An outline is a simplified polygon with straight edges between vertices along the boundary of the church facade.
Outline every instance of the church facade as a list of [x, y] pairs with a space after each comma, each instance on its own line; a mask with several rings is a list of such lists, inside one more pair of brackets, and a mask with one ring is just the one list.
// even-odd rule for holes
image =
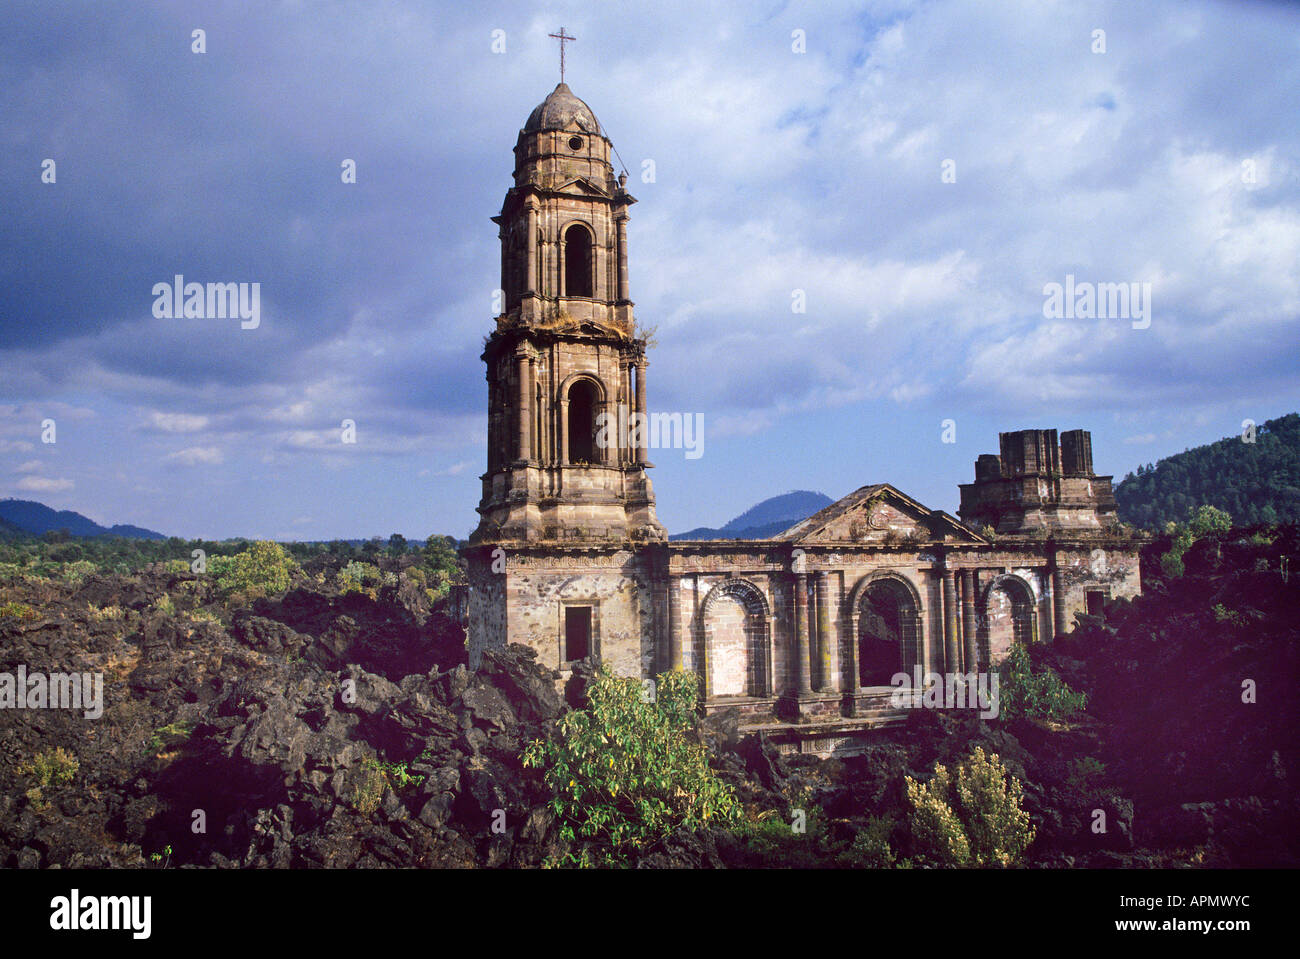
[[701, 679], [705, 711], [736, 708], [748, 725], [763, 728], [783, 748], [829, 753], [851, 751], [857, 733], [899, 714], [888, 705], [895, 673], [978, 673], [1001, 659], [1015, 643], [1047, 642], [1070, 627], [1075, 612], [1098, 612], [1107, 599], [1134, 596], [1140, 589], [1137, 543], [1119, 526], [1110, 477], [1094, 474], [1089, 433], [1037, 428], [1001, 434], [999, 452], [978, 457], [974, 482], [961, 486], [959, 518], [926, 507], [887, 483], [865, 486], [769, 540], [670, 541], [657, 517], [645, 448], [632, 433], [601, 426], [647, 412], [647, 356], [629, 295], [627, 221], [634, 199], [610, 163], [611, 146], [590, 108], [561, 83], [530, 115], [515, 145], [514, 181], [496, 218], [501, 245], [502, 310], [483, 350], [489, 398], [488, 449], [477, 527], [464, 551], [469, 573], [468, 638], [471, 667], [492, 647], [522, 642], [563, 675], [588, 656], [625, 675], [649, 678], [666, 669], [693, 669]]

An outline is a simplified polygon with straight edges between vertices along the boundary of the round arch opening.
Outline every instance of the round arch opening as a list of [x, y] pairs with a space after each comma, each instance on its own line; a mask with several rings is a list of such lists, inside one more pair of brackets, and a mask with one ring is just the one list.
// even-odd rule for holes
[[863, 590], [858, 602], [857, 656], [858, 684], [862, 687], [888, 686], [896, 673], [909, 671], [917, 661], [919, 632], [919, 611], [911, 593], [904, 584], [894, 579], [882, 579], [871, 583]]
[[593, 288], [592, 239], [590, 232], [583, 225], [574, 224], [565, 229], [564, 240], [565, 294], [569, 297], [581, 297], [590, 298], [594, 296]]
[[593, 464], [599, 461], [596, 440], [597, 431], [596, 416], [600, 401], [598, 389], [592, 381], [581, 377], [570, 386], [568, 394], [568, 461], [572, 464]]

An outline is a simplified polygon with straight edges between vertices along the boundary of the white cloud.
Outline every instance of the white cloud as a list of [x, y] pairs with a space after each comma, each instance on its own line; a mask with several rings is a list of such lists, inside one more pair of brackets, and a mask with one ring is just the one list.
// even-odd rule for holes
[[165, 461], [178, 463], [186, 466], [203, 465], [218, 465], [224, 461], [224, 457], [221, 451], [215, 447], [196, 447], [187, 448], [170, 453], [163, 457]]
[[207, 427], [210, 421], [208, 416], [182, 413], [167, 413], [154, 411], [149, 418], [153, 426], [159, 430], [169, 433], [190, 433], [200, 431]]
[[435, 471], [432, 475], [437, 476], [455, 476], [459, 475], [469, 468], [474, 465], [472, 461], [465, 460], [454, 464], [444, 469]]
[[35, 476], [27, 476], [17, 482], [16, 488], [24, 491], [44, 493], [67, 491], [75, 486], [74, 481], [64, 478], [55, 478]]

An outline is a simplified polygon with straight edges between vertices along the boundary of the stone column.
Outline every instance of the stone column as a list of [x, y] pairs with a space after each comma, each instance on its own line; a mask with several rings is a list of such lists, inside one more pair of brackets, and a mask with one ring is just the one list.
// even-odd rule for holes
[[520, 460], [530, 460], [532, 455], [531, 446], [532, 423], [531, 408], [532, 379], [531, 374], [531, 361], [527, 353], [521, 350], [517, 355], [518, 361], [518, 406], [519, 426], [518, 447]]
[[[628, 453], [625, 442], [624, 426], [626, 417], [625, 412], [628, 408], [628, 399], [630, 391], [630, 377], [629, 366], [620, 359], [618, 370], [618, 391], [616, 417], [618, 454], [615, 461], [620, 465], [628, 463]], [[626, 421], [626, 428], [630, 432], [630, 421]]]
[[807, 574], [801, 572], [795, 574], [795, 660], [797, 672], [797, 691], [800, 696], [810, 695], [812, 691], [810, 679], [811, 665], [808, 629], [809, 624]]
[[616, 217], [618, 250], [618, 302], [625, 302], [630, 299], [629, 290], [628, 267], [627, 235], [626, 231], [627, 217], [626, 214]]
[[680, 578], [670, 574], [667, 581], [668, 633], [669, 665], [672, 670], [679, 670], [683, 668], [683, 654], [681, 637], [680, 612]]
[[527, 244], [526, 293], [537, 293], [537, 211], [535, 207], [530, 205], [527, 212]]
[[858, 635], [857, 610], [853, 609], [848, 612], [847, 630], [850, 632], [848, 646], [848, 658], [846, 666], [845, 691], [855, 693], [861, 689], [861, 679], [858, 664]]
[[[612, 414], [610, 410], [616, 410], [617, 402], [611, 402], [608, 396], [599, 404], [595, 417], [595, 437], [597, 461], [603, 465], [609, 465], [616, 462], [615, 454], [618, 444], [618, 424], [616, 411]], [[603, 433], [606, 443], [602, 446], [598, 441]]]
[[[1043, 592], [1043, 600], [1046, 604], [1047, 639], [1050, 643], [1055, 637], [1055, 596], [1054, 579], [1050, 566], [1043, 570], [1042, 576]], [[1041, 618], [1041, 610], [1036, 606], [1035, 618]]]
[[962, 571], [961, 577], [962, 597], [962, 620], [964, 647], [964, 670], [969, 673], [978, 671], [976, 604], [977, 577], [975, 570], [968, 569]]
[[832, 671], [832, 642], [830, 616], [830, 592], [829, 571], [819, 570], [815, 575], [817, 614], [817, 638], [820, 661], [819, 683], [818, 689], [826, 692], [833, 691], [834, 685]]
[[646, 415], [646, 374], [647, 362], [644, 357], [639, 357], [636, 362], [636, 374], [635, 393], [636, 411], [641, 428], [640, 442], [635, 452], [634, 462], [640, 466], [647, 462], [648, 425]]
[[559, 406], [559, 423], [560, 445], [558, 459], [561, 465], [568, 465], [569, 448], [568, 425], [568, 409], [569, 401], [567, 395], [562, 395]]
[[565, 267], [565, 255], [566, 253], [565, 244], [562, 239], [553, 244], [555, 250], [556, 260], [556, 270], [555, 275], [556, 283], [556, 287], [559, 297], [567, 297], [567, 283]]
[[955, 571], [945, 566], [942, 572], [942, 580], [945, 663], [945, 672], [956, 672], [960, 670], [959, 650], [957, 633], [955, 575]]
[[1067, 630], [1065, 598], [1066, 594], [1063, 579], [1063, 573], [1058, 563], [1054, 560], [1051, 578], [1052, 582], [1054, 629], [1055, 636], [1059, 637], [1065, 634]]

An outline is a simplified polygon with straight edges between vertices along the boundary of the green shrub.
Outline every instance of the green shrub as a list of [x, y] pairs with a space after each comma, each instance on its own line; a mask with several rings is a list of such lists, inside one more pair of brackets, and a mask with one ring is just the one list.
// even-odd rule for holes
[[220, 590], [227, 595], [237, 594], [247, 599], [280, 594], [289, 588], [293, 574], [299, 570], [298, 564], [281, 545], [272, 541], [260, 541], [251, 544], [244, 550], [232, 556], [211, 556], [208, 562], [208, 569]]
[[356, 785], [351, 804], [361, 813], [367, 815], [374, 812], [379, 806], [386, 788], [391, 788], [396, 791], [420, 786], [426, 777], [409, 773], [409, 765], [405, 763], [384, 762], [373, 758], [368, 758], [362, 762], [362, 773], [360, 782]]
[[1164, 576], [1169, 579], [1175, 579], [1181, 577], [1185, 571], [1185, 567], [1181, 557], [1186, 548], [1185, 546], [1180, 549], [1172, 549], [1161, 556], [1160, 561], [1161, 570]]
[[1189, 513], [1189, 518], [1184, 524], [1168, 523], [1165, 531], [1173, 537], [1169, 551], [1163, 554], [1160, 559], [1161, 569], [1166, 578], [1178, 578], [1184, 574], [1185, 569], [1182, 557], [1196, 540], [1209, 533], [1221, 533], [1229, 531], [1232, 527], [1232, 518], [1228, 513], [1209, 505], [1203, 505]]
[[691, 738], [699, 680], [693, 672], [677, 671], [660, 674], [654, 701], [644, 702], [643, 685], [638, 679], [616, 676], [603, 666], [587, 688], [588, 707], [562, 716], [553, 739], [534, 741], [522, 751], [525, 767], [545, 769], [544, 780], [553, 792], [552, 808], [561, 821], [561, 836], [580, 844], [578, 853], [570, 853], [567, 862], [579, 865], [625, 865], [633, 852], [645, 849], [676, 831], [738, 822], [741, 810], [731, 788], [713, 776], [705, 747]]
[[28, 604], [15, 601], [0, 604], [0, 618], [9, 617], [13, 617], [22, 620], [33, 620], [37, 618], [38, 614], [35, 608]]
[[384, 581], [383, 573], [374, 565], [356, 561], [351, 561], [337, 575], [337, 583], [341, 593], [360, 592], [367, 594], [372, 598], [377, 598], [378, 588]]
[[911, 807], [910, 823], [913, 846], [921, 862], [947, 866], [1006, 867], [1016, 865], [1036, 835], [1028, 815], [1021, 807], [1023, 792], [1020, 782], [1009, 775], [996, 754], [986, 756], [981, 747], [976, 747], [972, 754], [956, 767], [954, 778], [942, 764], [935, 764], [933, 778], [923, 785], [908, 777], [905, 781], [907, 799]]
[[75, 755], [63, 747], [44, 750], [31, 760], [17, 766], [17, 772], [21, 775], [31, 776], [39, 788], [64, 785], [72, 781], [79, 769], [79, 762]]
[[897, 859], [890, 843], [890, 839], [896, 824], [892, 818], [874, 816], [869, 818], [865, 826], [857, 832], [849, 851], [844, 858], [844, 864], [854, 868], [880, 869], [893, 867]]
[[789, 806], [790, 818], [784, 818], [776, 810], [768, 809], [749, 816], [740, 823], [738, 831], [753, 866], [761, 868], [784, 868], [789, 869], [822, 868], [832, 863], [848, 866], [855, 865], [849, 859], [849, 843], [845, 840], [837, 840], [832, 836], [829, 819], [821, 806], [813, 802], [811, 789], [803, 788], [786, 795]]
[[151, 754], [174, 748], [188, 742], [195, 727], [193, 722], [178, 721], [156, 729], [149, 742], [147, 748]]
[[1086, 756], [1073, 760], [1069, 765], [1065, 785], [1072, 790], [1082, 792], [1098, 787], [1105, 778], [1106, 770], [1104, 763], [1092, 756]]
[[60, 574], [65, 582], [74, 585], [80, 584], [89, 575], [97, 571], [98, 567], [96, 563], [86, 560], [78, 560], [64, 564]]
[[1011, 652], [999, 667], [999, 717], [1008, 720], [1020, 717], [1058, 722], [1068, 722], [1082, 713], [1087, 706], [1088, 698], [1086, 693], [1074, 690], [1063, 681], [1057, 672], [1049, 667], [1034, 670], [1027, 646], [1013, 645]]

